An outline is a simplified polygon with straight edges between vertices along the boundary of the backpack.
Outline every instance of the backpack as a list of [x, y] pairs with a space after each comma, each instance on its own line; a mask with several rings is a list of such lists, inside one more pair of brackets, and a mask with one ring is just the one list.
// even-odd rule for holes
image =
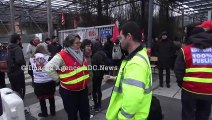
[[152, 99], [150, 109], [149, 115], [147, 120], [162, 120], [163, 118], [161, 107], [160, 102], [155, 96], [152, 96]]
[[112, 59], [115, 60], [120, 60], [122, 58], [122, 54], [121, 49], [119, 45], [115, 45], [113, 48], [112, 55]]

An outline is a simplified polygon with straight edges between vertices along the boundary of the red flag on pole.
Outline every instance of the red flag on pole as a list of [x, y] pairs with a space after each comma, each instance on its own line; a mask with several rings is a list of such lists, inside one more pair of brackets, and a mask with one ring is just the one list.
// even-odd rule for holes
[[116, 20], [115, 25], [113, 30], [113, 34], [112, 39], [114, 43], [117, 39], [117, 38], [119, 35], [118, 22], [118, 20]]
[[61, 16], [61, 21], [62, 25], [65, 25], [65, 18], [63, 10]]

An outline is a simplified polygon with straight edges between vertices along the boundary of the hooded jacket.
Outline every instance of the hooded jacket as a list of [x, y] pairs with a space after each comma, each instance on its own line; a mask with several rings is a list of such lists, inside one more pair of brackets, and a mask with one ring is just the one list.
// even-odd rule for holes
[[[207, 48], [212, 47], [212, 33], [206, 32], [200, 32], [202, 33], [195, 34], [189, 37], [189, 42], [190, 40], [192, 45], [193, 44], [195, 48], [203, 49]], [[184, 74], [185, 76], [186, 63], [184, 59], [184, 56], [182, 50], [181, 50], [176, 60], [174, 70], [177, 80], [178, 86], [181, 87], [182, 87], [183, 80]], [[183, 91], [187, 92], [184, 90], [183, 90]]]
[[195, 46], [196, 47], [202, 49], [203, 49], [207, 48], [212, 47], [212, 33], [208, 32], [203, 32], [196, 34], [190, 37], [189, 39]]
[[102, 46], [100, 42], [96, 42], [95, 44], [94, 42], [93, 49], [93, 55], [91, 61], [92, 65], [98, 65], [96, 66], [103, 65], [107, 65], [107, 59], [108, 59], [107, 55], [104, 51]]
[[156, 46], [156, 52], [157, 50], [156, 54], [158, 57], [158, 63], [159, 67], [164, 68], [171, 68], [172, 62], [175, 52], [175, 50], [174, 43], [168, 39], [162, 39], [158, 44], [157, 48]]
[[21, 48], [20, 45], [12, 43], [10, 45], [9, 43], [8, 50], [8, 56], [7, 60], [8, 68], [9, 69], [8, 73], [16, 73], [14, 72], [19, 71], [21, 70], [21, 66], [24, 65], [26, 65], [26, 61], [25, 61], [23, 53]]
[[[108, 64], [108, 59], [107, 55], [104, 51], [102, 46], [100, 42], [95, 42], [93, 45], [93, 53], [91, 61], [92, 66], [94, 66], [98, 68], [99, 69], [102, 67], [100, 66], [104, 66]], [[103, 75], [105, 71], [101, 70], [93, 70], [94, 76], [98, 75], [99, 76], [103, 76]]]
[[48, 45], [48, 49], [51, 54], [51, 57], [53, 57], [59, 52], [62, 50], [62, 46], [58, 43], [50, 43], [52, 44]]
[[108, 40], [104, 45], [104, 50], [107, 55], [108, 58], [112, 59], [112, 55], [113, 47], [114, 45], [112, 41]]

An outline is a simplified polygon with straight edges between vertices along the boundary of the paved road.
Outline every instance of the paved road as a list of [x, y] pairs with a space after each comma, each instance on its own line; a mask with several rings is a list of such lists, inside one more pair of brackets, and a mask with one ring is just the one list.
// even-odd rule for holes
[[[153, 92], [155, 96], [159, 99], [162, 107], [162, 109], [164, 116], [164, 120], [181, 120], [180, 115], [181, 117], [181, 111], [180, 94], [180, 90], [175, 82], [176, 81], [172, 71], [171, 80], [171, 88], [165, 88], [167, 87], [162, 88], [158, 87], [158, 75], [157, 73], [153, 74], [153, 86], [154, 90]], [[62, 105], [62, 100], [58, 92], [58, 86], [55, 97], [56, 103], [56, 116], [52, 117], [52, 116], [47, 117], [49, 118], [41, 118], [36, 115], [40, 112], [40, 106], [38, 101], [34, 93], [33, 88], [31, 85], [31, 79], [29, 75], [25, 71], [26, 85], [26, 90], [25, 105], [29, 107], [30, 113], [30, 115], [27, 115], [26, 118], [28, 120], [67, 120], [67, 116], [64, 110], [63, 103]], [[102, 101], [103, 99], [103, 107], [102, 105], [103, 110], [101, 112], [97, 113], [92, 112], [93, 115], [94, 113], [94, 118], [90, 119], [93, 120], [105, 120], [105, 115], [108, 105], [113, 85], [112, 84], [108, 84], [103, 82], [102, 86], [103, 96]], [[10, 87], [9, 82], [7, 77], [6, 82], [8, 87]], [[91, 99], [90, 101], [90, 105], [93, 105], [93, 101]]]

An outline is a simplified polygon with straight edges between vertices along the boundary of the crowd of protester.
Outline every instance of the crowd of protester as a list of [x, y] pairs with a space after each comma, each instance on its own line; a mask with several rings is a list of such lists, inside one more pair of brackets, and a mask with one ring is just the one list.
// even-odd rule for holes
[[[108, 75], [117, 76], [122, 60], [128, 60], [123, 58], [129, 58], [132, 54], [128, 55], [126, 51], [120, 44], [121, 37], [119, 37], [113, 42], [111, 34], [106, 37], [107, 41], [102, 44], [101, 40], [81, 40], [80, 36], [76, 34], [70, 34], [63, 41], [63, 45], [60, 44], [57, 36], [53, 36], [50, 38], [46, 38], [43, 43], [38, 37], [33, 38], [28, 45], [25, 58], [22, 49], [22, 39], [20, 35], [15, 33], [11, 35], [10, 44], [7, 46], [0, 44], [0, 61], [7, 61], [8, 71], [0, 70], [0, 88], [6, 87], [5, 80], [5, 75], [6, 71], [11, 85], [11, 89], [17, 92], [24, 101], [25, 97], [25, 75], [22, 66], [28, 64], [30, 67], [28, 73], [32, 79], [32, 85], [34, 89], [34, 92], [40, 103], [41, 112], [37, 115], [40, 117], [48, 117], [48, 113], [45, 100], [48, 99], [50, 106], [50, 115], [55, 116], [56, 114], [55, 101], [54, 97], [55, 93], [55, 89], [59, 84], [59, 92], [63, 101], [64, 108], [68, 115], [68, 119], [77, 119], [77, 111], [82, 120], [88, 120], [92, 117], [90, 111], [91, 109], [96, 112], [102, 111], [102, 92], [101, 88], [104, 75]], [[153, 40], [151, 51], [151, 56], [155, 56], [158, 58], [157, 65], [159, 73], [159, 86], [164, 88], [163, 77], [163, 70], [166, 70], [166, 87], [170, 89], [170, 70], [175, 68], [175, 73], [180, 66], [177, 67], [176, 63], [179, 63], [179, 56], [182, 55], [182, 49], [183, 45], [182, 41], [177, 37], [173, 40], [170, 39], [167, 32], [162, 32], [159, 37]], [[194, 43], [197, 41], [191, 41], [195, 39], [199, 40], [198, 36], [194, 37], [192, 36], [201, 33], [201, 37], [207, 34], [209, 38], [212, 31], [201, 28], [194, 28], [185, 44], [191, 44], [192, 42], [198, 46], [198, 47], [202, 45], [201, 43]], [[111, 70], [101, 70], [87, 69], [90, 66], [94, 66], [100, 69], [102, 66], [107, 67], [112, 66], [115, 68]], [[63, 66], [79, 67], [76, 69], [62, 70]], [[89, 106], [89, 96], [92, 96], [94, 106]], [[182, 82], [178, 76], [177, 75], [178, 85], [182, 88]], [[37, 69], [39, 68], [53, 68], [51, 69]], [[143, 48], [142, 45], [137, 48]], [[211, 102], [206, 105], [211, 105]], [[26, 61], [30, 61], [27, 64]], [[188, 40], [193, 37], [190, 41]], [[137, 43], [136, 39], [134, 42]], [[185, 101], [187, 102], [188, 97]], [[184, 108], [183, 110], [188, 110]]]

